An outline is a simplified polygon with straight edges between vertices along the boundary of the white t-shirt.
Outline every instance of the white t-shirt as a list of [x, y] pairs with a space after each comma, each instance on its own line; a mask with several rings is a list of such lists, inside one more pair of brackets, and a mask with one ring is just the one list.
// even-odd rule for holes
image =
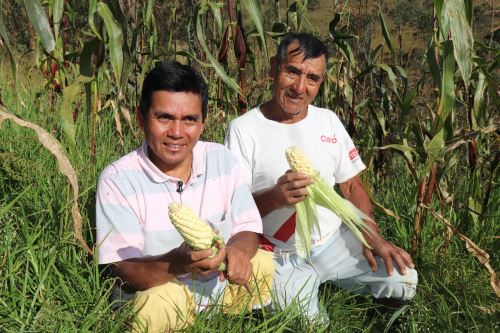
[[[285, 150], [291, 146], [297, 146], [302, 150], [312, 163], [314, 168], [319, 171], [322, 178], [332, 185], [344, 182], [358, 174], [365, 166], [361, 160], [351, 139], [336, 114], [329, 110], [309, 105], [307, 116], [302, 120], [293, 124], [284, 124], [267, 119], [262, 113], [258, 107], [251, 110], [231, 122], [224, 143], [238, 159], [243, 169], [245, 177], [251, 187], [252, 193], [256, 193], [271, 187], [275, 185], [278, 178], [284, 174], [289, 168], [285, 155]], [[280, 250], [294, 251], [295, 245], [295, 210], [293, 206], [288, 206], [273, 211], [263, 217], [263, 234], [266, 242]], [[337, 215], [318, 205], [317, 210], [320, 227], [320, 234], [314, 231], [312, 235], [312, 244], [320, 243], [339, 228], [341, 221]]]

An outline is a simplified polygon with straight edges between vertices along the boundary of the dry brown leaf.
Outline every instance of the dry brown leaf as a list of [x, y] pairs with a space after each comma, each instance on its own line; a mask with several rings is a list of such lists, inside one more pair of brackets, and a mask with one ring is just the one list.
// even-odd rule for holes
[[89, 254], [93, 255], [93, 251], [88, 246], [83, 238], [82, 231], [82, 218], [79, 210], [77, 201], [79, 190], [78, 183], [75, 171], [66, 155], [60, 142], [56, 139], [43, 128], [30, 122], [23, 120], [8, 112], [8, 111], [4, 106], [0, 105], [0, 125], [4, 119], [8, 119], [23, 127], [29, 128], [35, 131], [41, 144], [54, 155], [57, 160], [60, 172], [66, 176], [73, 190], [73, 205], [71, 211], [73, 220], [74, 232], [75, 237]]
[[448, 220], [438, 213], [434, 211], [424, 204], [419, 205], [431, 212], [431, 214], [441, 221], [455, 234], [461, 239], [465, 242], [467, 250], [472, 253], [487, 270], [490, 275], [490, 284], [498, 297], [500, 297], [500, 281], [496, 273], [491, 266], [489, 262], [489, 254], [485, 251], [480, 248], [471, 240], [456, 230]]

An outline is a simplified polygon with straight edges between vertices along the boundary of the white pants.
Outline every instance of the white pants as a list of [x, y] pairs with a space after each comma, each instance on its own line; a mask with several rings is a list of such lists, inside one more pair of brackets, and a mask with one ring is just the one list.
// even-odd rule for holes
[[328, 281], [335, 281], [341, 288], [350, 289], [359, 294], [370, 294], [376, 298], [392, 298], [402, 300], [411, 300], [415, 295], [418, 279], [417, 270], [407, 268], [407, 275], [401, 275], [397, 267], [394, 268], [392, 276], [388, 276], [385, 265], [380, 257], [376, 257], [378, 268], [377, 272], [372, 272], [367, 260], [362, 254], [362, 244], [347, 227], [342, 224], [339, 230], [335, 233], [323, 244], [313, 247], [310, 259], [302, 259], [295, 253], [285, 253], [275, 252], [275, 259], [276, 271], [274, 277], [273, 287], [280, 307], [283, 308], [295, 302], [299, 302], [301, 307], [309, 318], [313, 318], [319, 313], [318, 302], [318, 290], [319, 284]]

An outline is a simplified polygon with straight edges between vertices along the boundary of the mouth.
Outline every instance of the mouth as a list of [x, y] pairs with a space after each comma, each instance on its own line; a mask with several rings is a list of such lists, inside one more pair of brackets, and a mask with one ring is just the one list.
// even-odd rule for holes
[[288, 92], [286, 95], [286, 97], [293, 101], [302, 101], [304, 99], [300, 94], [296, 94], [291, 92]]
[[165, 145], [169, 151], [176, 152], [181, 150], [183, 146], [184, 145], [178, 144], [165, 144]]

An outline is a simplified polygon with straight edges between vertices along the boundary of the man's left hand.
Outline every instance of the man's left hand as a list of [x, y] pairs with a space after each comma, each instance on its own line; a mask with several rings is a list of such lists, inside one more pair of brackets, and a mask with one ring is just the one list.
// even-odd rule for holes
[[373, 248], [371, 250], [363, 245], [363, 254], [366, 258], [373, 272], [378, 271], [378, 265], [374, 255], [380, 256], [383, 260], [386, 267], [387, 273], [390, 277], [392, 275], [394, 263], [396, 264], [401, 274], [405, 275], [408, 273], [407, 268], [414, 268], [414, 265], [410, 256], [407, 252], [381, 237], [380, 236], [377, 240], [369, 242]]
[[252, 272], [252, 265], [250, 259], [246, 253], [237, 247], [227, 246], [226, 250], [227, 270], [225, 274], [221, 274], [221, 281], [227, 278], [230, 283], [238, 285], [243, 285], [249, 282]]

